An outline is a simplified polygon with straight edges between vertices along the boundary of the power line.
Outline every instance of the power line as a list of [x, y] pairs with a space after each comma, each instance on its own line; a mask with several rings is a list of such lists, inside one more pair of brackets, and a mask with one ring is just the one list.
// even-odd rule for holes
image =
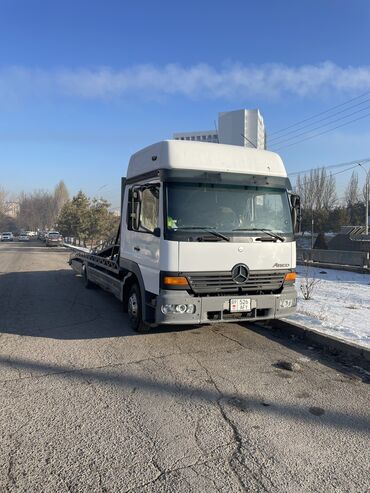
[[346, 105], [351, 102], [359, 99], [369, 94], [370, 94], [370, 91], [366, 91], [366, 92], [356, 97], [346, 101], [345, 102], [338, 105], [333, 106], [328, 109], [306, 118], [295, 123], [277, 131], [271, 133], [270, 135], [274, 135], [278, 133], [284, 132], [284, 131], [313, 119], [314, 119], [335, 109]]
[[300, 174], [305, 174], [311, 171], [324, 168], [327, 169], [333, 169], [339, 167], [355, 164], [362, 163], [370, 162], [370, 156], [369, 158], [359, 159], [347, 162], [339, 163], [331, 165], [325, 165], [317, 166], [314, 168], [312, 168], [304, 170], [291, 173], [289, 173], [289, 176], [292, 176]]
[[253, 148], [257, 148], [257, 145], [255, 144], [250, 140], [242, 133], [241, 132], [241, 136], [252, 145], [255, 147]]
[[285, 149], [298, 144], [307, 140], [309, 140], [320, 136], [347, 125], [348, 125], [354, 122], [361, 120], [370, 116], [370, 113], [367, 114], [362, 116], [355, 119], [351, 120], [350, 121], [334, 127], [323, 132], [318, 133], [311, 136], [309, 136], [296, 142], [280, 147], [279, 147], [274, 151], [278, 150]]
[[[334, 173], [330, 173], [330, 177], [335, 176], [342, 173], [355, 169], [357, 167], [362, 165], [364, 161], [360, 162], [357, 162], [356, 165], [341, 171]], [[319, 177], [319, 178], [311, 180], [311, 184], [312, 182], [316, 183], [320, 181], [321, 179], [321, 177]], [[310, 171], [323, 169], [325, 168], [315, 168], [311, 170], [308, 171]], [[344, 197], [338, 197], [336, 198], [340, 200], [343, 198], [346, 198]], [[295, 186], [297, 186], [297, 183], [295, 183]], [[369, 161], [370, 161], [370, 159], [366, 160]]]
[[298, 134], [291, 137], [285, 138], [279, 142], [277, 142], [272, 145], [279, 145], [285, 143], [283, 142], [288, 142], [297, 138], [301, 136], [322, 128], [326, 127], [335, 123], [342, 120], [352, 116], [370, 108], [370, 105], [368, 105], [363, 108], [342, 117], [335, 119], [332, 121], [316, 127], [310, 130], [304, 131]]
[[[337, 175], [348, 171], [354, 169], [359, 166], [358, 162], [356, 165], [341, 171], [334, 173], [330, 173], [330, 176], [335, 176]], [[313, 170], [317, 170], [324, 169], [326, 168], [316, 168]], [[314, 180], [312, 181], [319, 181], [320, 179], [321, 178]]]
[[[307, 125], [304, 125], [300, 127], [285, 133], [285, 135], [279, 136], [269, 140], [270, 145], [272, 140], [274, 145], [282, 142], [275, 142], [280, 141], [284, 142], [286, 140], [290, 140], [295, 138], [306, 133], [316, 130], [317, 128], [321, 128], [320, 126], [310, 130], [308, 130], [300, 134], [287, 139], [284, 138], [289, 135], [294, 134], [299, 131], [312, 126], [322, 121], [330, 119], [339, 114], [346, 112], [351, 109], [359, 106], [369, 101], [370, 101], [370, 98], [369, 98], [359, 103], [352, 105], [345, 109], [334, 113], [324, 118], [318, 120]], [[357, 111], [347, 115], [344, 115], [343, 117], [327, 123], [321, 126], [323, 127], [340, 120], [340, 119], [344, 119], [350, 116], [366, 109], [370, 107], [369, 105], [364, 108], [360, 109]]]

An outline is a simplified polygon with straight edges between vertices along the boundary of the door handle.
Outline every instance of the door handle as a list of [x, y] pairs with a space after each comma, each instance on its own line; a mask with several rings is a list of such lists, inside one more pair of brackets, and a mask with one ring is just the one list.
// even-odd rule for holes
[[134, 248], [135, 251], [140, 251], [140, 247], [136, 246]]

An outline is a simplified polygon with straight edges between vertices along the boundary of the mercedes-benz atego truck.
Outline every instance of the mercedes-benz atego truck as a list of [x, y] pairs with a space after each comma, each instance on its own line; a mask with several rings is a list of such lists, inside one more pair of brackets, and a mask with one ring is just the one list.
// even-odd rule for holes
[[295, 272], [296, 262], [296, 248], [294, 234], [299, 218], [299, 197], [291, 192], [291, 185], [281, 158], [273, 152], [229, 145], [176, 140], [170, 140], [154, 144], [134, 154], [130, 159], [126, 178], [122, 179], [122, 201], [120, 230], [114, 242], [89, 253], [73, 252], [69, 264], [83, 276], [86, 287], [97, 285], [112, 293], [122, 302], [134, 331], [145, 332], [155, 326], [163, 324], [206, 324], [220, 322], [267, 320], [289, 316], [296, 308]]

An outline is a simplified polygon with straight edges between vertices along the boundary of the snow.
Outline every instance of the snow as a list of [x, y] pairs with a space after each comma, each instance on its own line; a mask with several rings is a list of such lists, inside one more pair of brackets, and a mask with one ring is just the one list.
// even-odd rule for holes
[[370, 348], [370, 275], [351, 272], [313, 267], [309, 267], [309, 277], [319, 280], [314, 289], [310, 300], [304, 300], [300, 287], [301, 283], [305, 283], [306, 271], [306, 266], [297, 266], [298, 279], [297, 284], [298, 298], [297, 313], [289, 319], [317, 331]]

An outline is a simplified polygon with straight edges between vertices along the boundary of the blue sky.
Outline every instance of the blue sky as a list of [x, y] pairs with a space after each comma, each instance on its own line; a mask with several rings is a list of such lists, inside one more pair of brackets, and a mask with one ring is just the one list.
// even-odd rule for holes
[[[268, 134], [370, 90], [370, 3], [366, 0], [321, 0], [197, 1], [177, 2], [161, 1], [65, 0], [61, 2], [42, 0], [0, 0], [0, 185], [13, 193], [40, 188], [49, 189], [63, 178], [72, 194], [81, 188], [91, 195], [102, 195], [118, 206], [120, 176], [124, 175], [130, 154], [155, 141], [171, 137], [173, 132], [212, 128], [218, 112], [246, 107], [261, 108]], [[323, 136], [280, 150], [289, 172], [363, 158], [370, 157], [370, 116]], [[340, 184], [344, 185], [350, 173], [340, 175]], [[370, 109], [357, 115], [370, 113]]]

